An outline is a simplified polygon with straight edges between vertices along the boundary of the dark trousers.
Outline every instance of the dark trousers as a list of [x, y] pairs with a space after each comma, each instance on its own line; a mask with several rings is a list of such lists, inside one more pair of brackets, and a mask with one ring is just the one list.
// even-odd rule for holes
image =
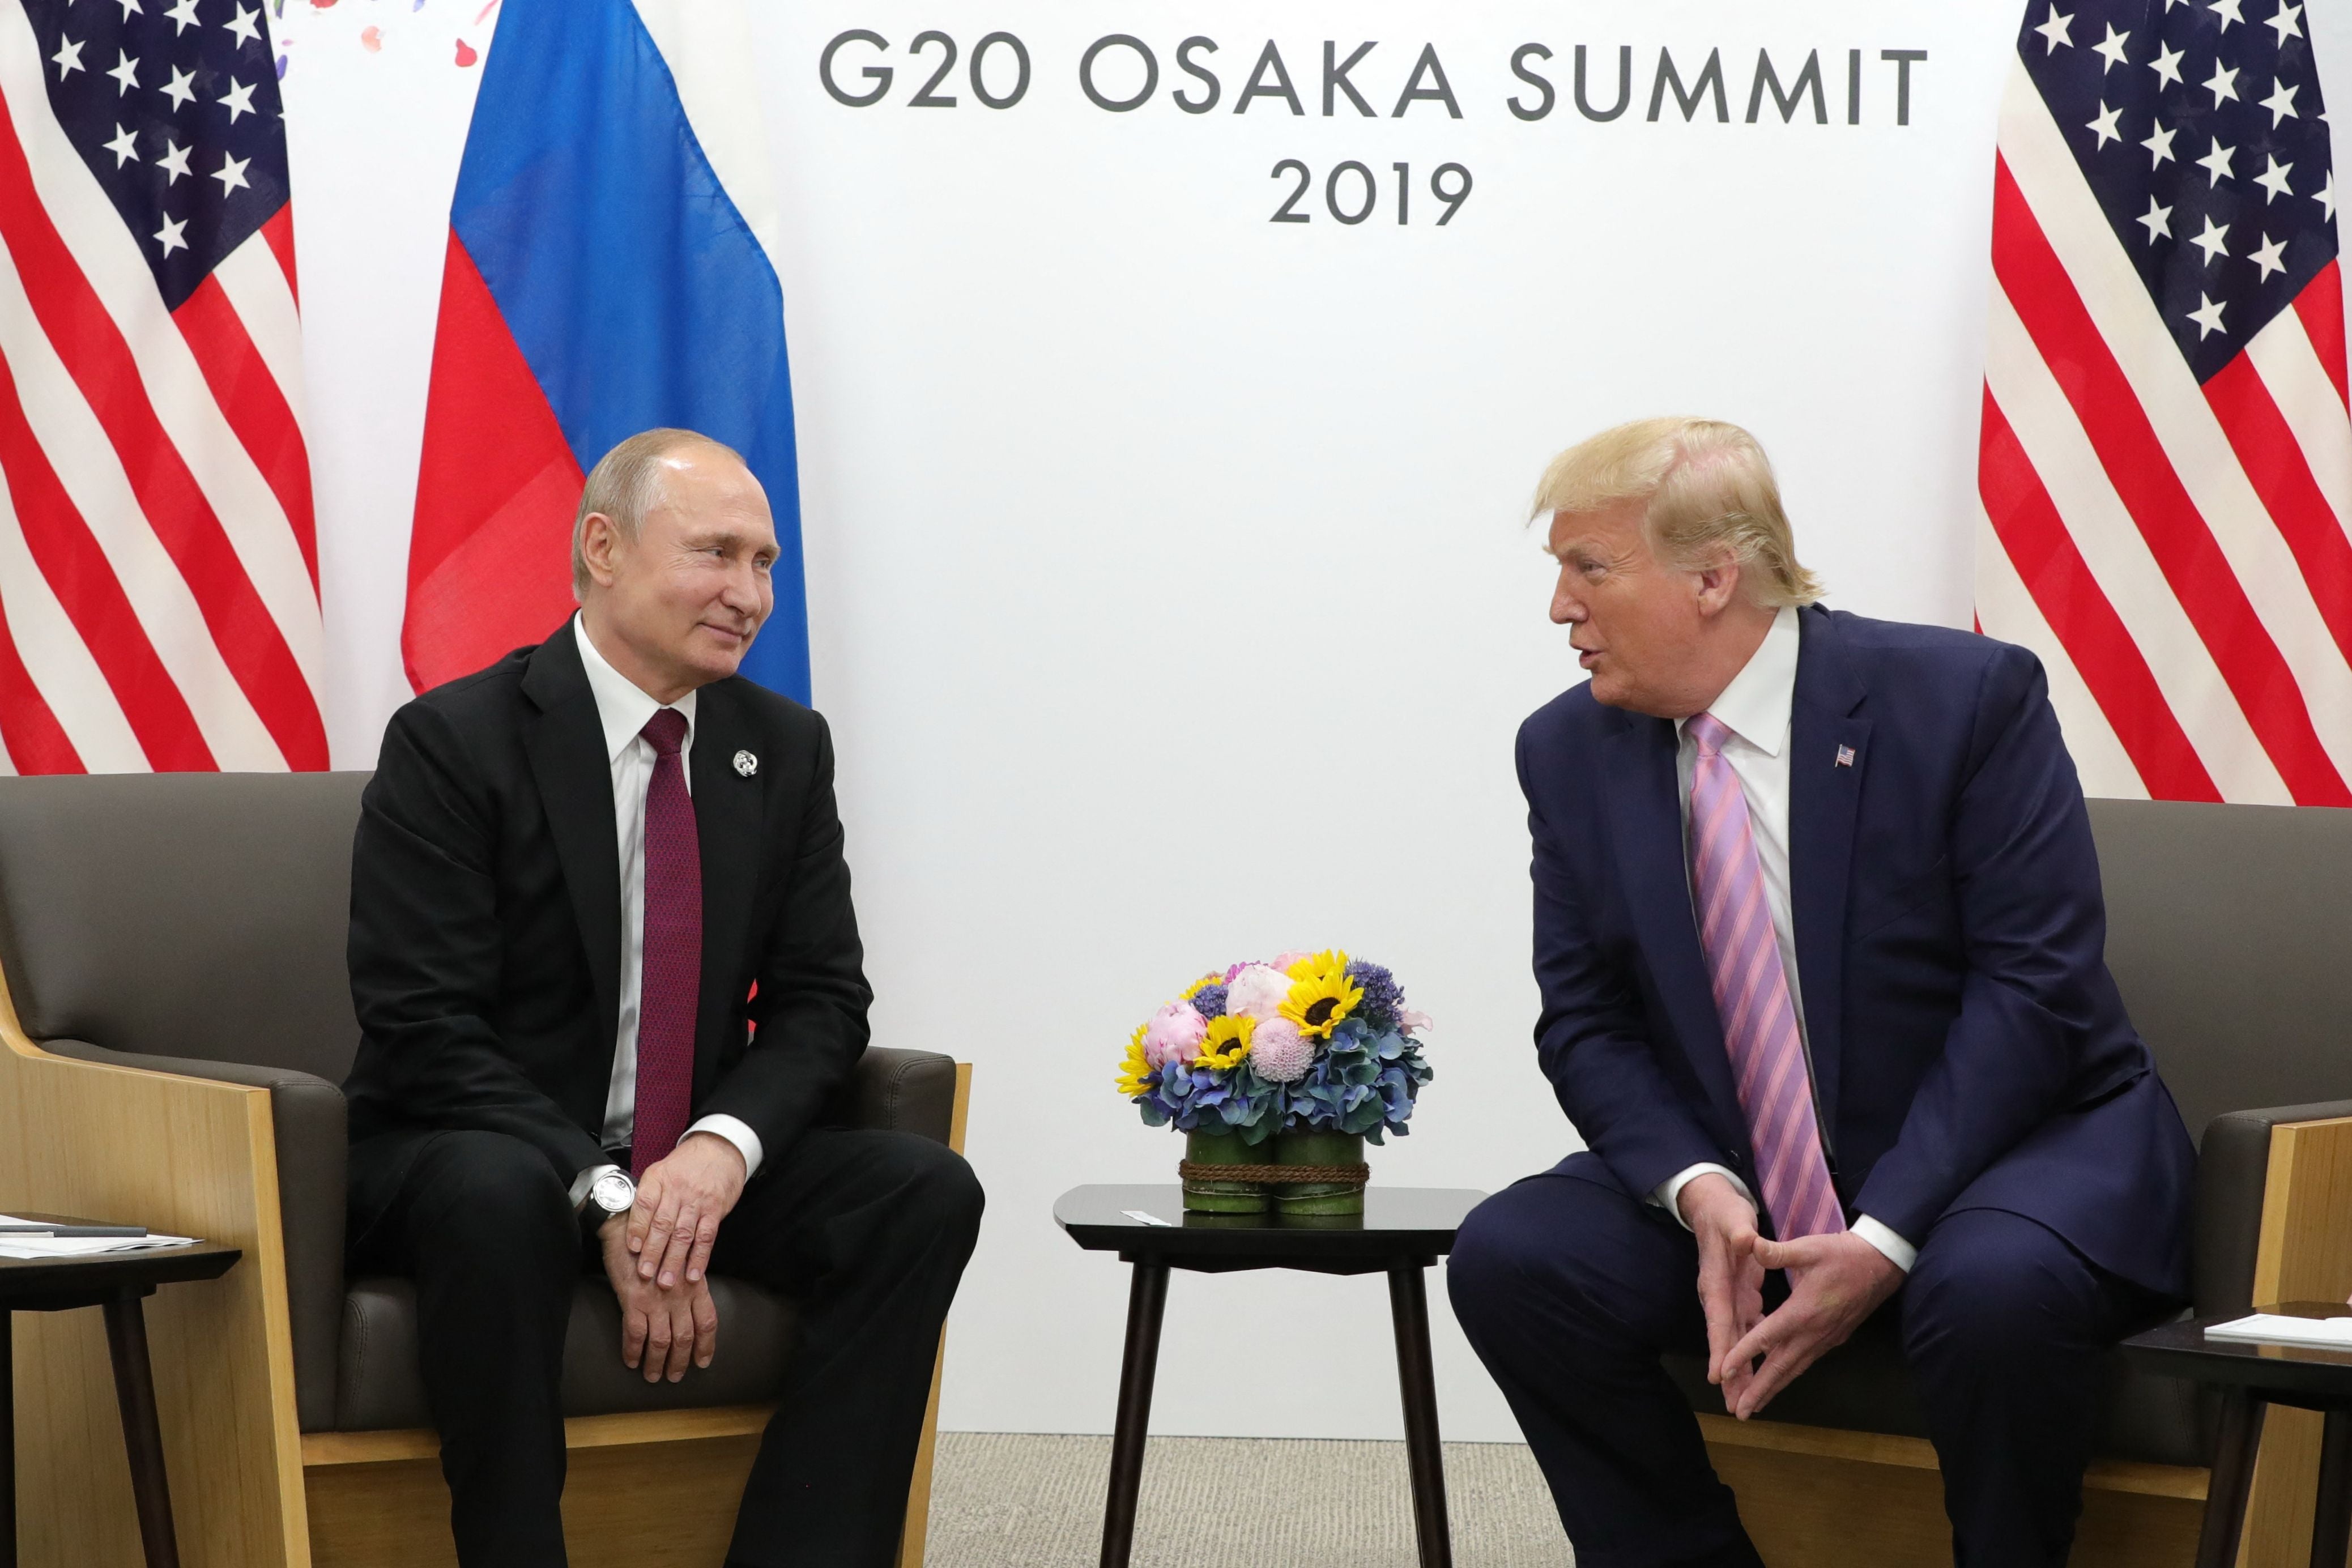
[[[767, 1161], [719, 1229], [711, 1270], [774, 1289], [801, 1309], [796, 1344], [739, 1511], [729, 1560], [762, 1568], [883, 1568], [896, 1552], [933, 1369], [935, 1343], [977, 1233], [983, 1197], [969, 1165], [942, 1145], [908, 1133], [816, 1128]], [[569, 1304], [585, 1266], [581, 1225], [570, 1207], [565, 1183], [533, 1147], [503, 1133], [452, 1131], [428, 1142], [353, 1261], [354, 1269], [407, 1274], [416, 1284], [421, 1373], [442, 1447], [458, 1559], [467, 1568], [561, 1568], [565, 1562], [559, 1503], [566, 1470], [559, 1387]], [[727, 1321], [720, 1320], [717, 1357], [728, 1354]]]
[[[1691, 1407], [1659, 1364], [1663, 1351], [1706, 1351], [1694, 1238], [1664, 1211], [1594, 1182], [1555, 1171], [1519, 1183], [1480, 1205], [1462, 1228], [1447, 1270], [1452, 1303], [1466, 1334], [1505, 1394], [1546, 1476], [1580, 1568], [1759, 1568], [1730, 1491], [1714, 1475]], [[2059, 1568], [2069, 1554], [2094, 1429], [2102, 1349], [2161, 1316], [2173, 1303], [2092, 1265], [2047, 1227], [2003, 1211], [1970, 1210], [1948, 1215], [1922, 1239], [1911, 1276], [1889, 1303], [1941, 1464], [1957, 1562], [1963, 1568]], [[1785, 1292], [1776, 1274], [1767, 1305]]]

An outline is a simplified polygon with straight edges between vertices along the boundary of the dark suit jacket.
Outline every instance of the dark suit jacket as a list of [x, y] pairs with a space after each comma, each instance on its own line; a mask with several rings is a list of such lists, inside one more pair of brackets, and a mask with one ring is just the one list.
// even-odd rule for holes
[[[617, 1025], [621, 932], [614, 806], [604, 733], [570, 623], [543, 644], [415, 698], [391, 720], [355, 837], [349, 963], [362, 1042], [348, 1081], [355, 1242], [396, 1190], [418, 1145], [439, 1129], [505, 1131], [538, 1148], [565, 1182], [598, 1160]], [[730, 1113], [751, 1126], [772, 1161], [821, 1115], [866, 1046], [869, 1000], [833, 788], [834, 756], [824, 720], [789, 700], [738, 677], [700, 688], [689, 766], [701, 860], [703, 956], [696, 1038], [693, 1114]], [[732, 765], [739, 750], [758, 759], [750, 777]]]
[[[2023, 649], [1968, 634], [1811, 608], [1802, 611], [1790, 757], [1790, 900], [1802, 1003], [1834, 1184], [1850, 1217], [1867, 1213], [1917, 1246], [1945, 1213], [1979, 1206], [2009, 1210], [2044, 1224], [2102, 1268], [2160, 1292], [2186, 1295], [2186, 1219], [2195, 1154], [2103, 961], [2104, 906], [2088, 818], [2036, 658]], [[1517, 737], [1517, 770], [1531, 812], [1539, 1060], [1590, 1150], [1561, 1168], [1641, 1196], [1692, 1163], [1719, 1162], [1755, 1184], [1748, 1136], [1738, 1103], [1688, 894], [1672, 721], [1603, 708], [1578, 686], [1530, 716]]]

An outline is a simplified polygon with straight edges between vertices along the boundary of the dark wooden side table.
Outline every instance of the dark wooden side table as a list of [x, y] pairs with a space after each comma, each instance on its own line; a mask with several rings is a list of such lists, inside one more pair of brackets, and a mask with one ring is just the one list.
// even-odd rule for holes
[[[2229, 1317], [2184, 1320], [2148, 1331], [2124, 1342], [2124, 1351], [2147, 1371], [2218, 1384], [2223, 1391], [2221, 1419], [2197, 1560], [2198, 1568], [2232, 1568], [2236, 1562], [2266, 1405], [2278, 1403], [2324, 1412], [2325, 1425], [2310, 1563], [2316, 1568], [2342, 1568], [2352, 1543], [2352, 1352], [2207, 1339], [2202, 1330]], [[2257, 1309], [2272, 1314], [2315, 1318], [2352, 1315], [2352, 1308], [2340, 1303], [2295, 1303]]]
[[[142, 1300], [162, 1284], [218, 1278], [240, 1259], [240, 1248], [200, 1243], [192, 1246], [74, 1258], [25, 1259], [0, 1258], [0, 1568], [16, 1568], [17, 1558], [13, 1387], [13, 1313], [20, 1311], [55, 1311], [98, 1305], [103, 1311], [147, 1568], [179, 1568], [143, 1315]], [[23, 1219], [54, 1219], [62, 1224], [89, 1224], [58, 1216], [26, 1215]]]
[[1055, 1219], [1083, 1248], [1116, 1252], [1134, 1268], [1100, 1559], [1102, 1568], [1127, 1568], [1130, 1554], [1149, 1416], [1170, 1269], [1216, 1272], [1280, 1268], [1340, 1275], [1386, 1273], [1389, 1282], [1420, 1559], [1423, 1568], [1450, 1568], [1452, 1559], [1428, 1323], [1425, 1271], [1451, 1248], [1461, 1220], [1487, 1194], [1472, 1190], [1383, 1187], [1376, 1181], [1367, 1191], [1366, 1213], [1359, 1219], [1285, 1220], [1282, 1216], [1186, 1215], [1179, 1185], [1086, 1185], [1067, 1191], [1055, 1205]]

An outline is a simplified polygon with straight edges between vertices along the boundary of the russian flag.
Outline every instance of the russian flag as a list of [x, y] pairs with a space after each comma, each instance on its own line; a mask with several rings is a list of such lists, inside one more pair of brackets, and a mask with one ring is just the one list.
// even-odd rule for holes
[[620, 439], [655, 426], [691, 427], [736, 447], [766, 489], [782, 552], [774, 571], [775, 610], [744, 662], [743, 674], [805, 702], [810, 690], [793, 419], [781, 289], [772, 257], [779, 229], [752, 83], [746, 17], [731, 0], [504, 0], [478, 90], [453, 205], [410, 553], [403, 652], [409, 680], [419, 690], [485, 667], [512, 648], [546, 638], [572, 610], [568, 539], [586, 469]]

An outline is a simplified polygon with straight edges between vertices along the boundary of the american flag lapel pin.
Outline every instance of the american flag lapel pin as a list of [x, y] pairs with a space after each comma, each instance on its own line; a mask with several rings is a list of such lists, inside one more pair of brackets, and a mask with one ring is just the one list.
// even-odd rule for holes
[[1855, 754], [1853, 747], [1842, 744], [1837, 748], [1834, 765], [1840, 767], [1850, 767], [1853, 764]]

